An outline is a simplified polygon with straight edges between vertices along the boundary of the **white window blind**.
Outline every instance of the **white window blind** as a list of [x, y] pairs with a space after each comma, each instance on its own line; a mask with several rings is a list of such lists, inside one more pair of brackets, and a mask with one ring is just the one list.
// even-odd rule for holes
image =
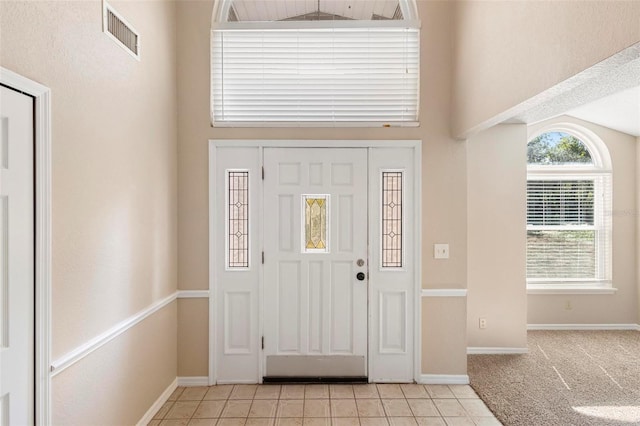
[[610, 280], [610, 247], [611, 217], [610, 212], [611, 200], [610, 175], [589, 173], [573, 176], [551, 176], [542, 174], [540, 177], [530, 173], [527, 183], [527, 277], [530, 282], [606, 282]]
[[419, 98], [419, 28], [380, 27], [374, 28], [221, 29], [212, 30], [212, 108], [214, 125], [232, 125], [239, 123], [276, 124], [274, 123], [328, 122], [385, 124], [417, 122]]

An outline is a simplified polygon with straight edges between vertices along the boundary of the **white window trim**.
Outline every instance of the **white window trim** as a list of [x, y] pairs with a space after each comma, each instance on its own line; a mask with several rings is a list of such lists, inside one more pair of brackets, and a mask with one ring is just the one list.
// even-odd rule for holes
[[[602, 215], [612, 210], [613, 202], [613, 178], [611, 158], [605, 143], [593, 131], [572, 123], [556, 123], [542, 128], [528, 135], [527, 143], [536, 137], [549, 132], [561, 132], [569, 134], [579, 139], [588, 149], [594, 165], [547, 166], [527, 165], [527, 180], [559, 180], [582, 179], [604, 175], [609, 177], [609, 196], [605, 201], [600, 197], [596, 197], [596, 202], [607, 204], [595, 207], [596, 221], [603, 220]], [[526, 278], [527, 294], [614, 294], [618, 289], [613, 287], [612, 272], [612, 221], [610, 217], [609, 230], [610, 238], [608, 250], [596, 259], [600, 267], [607, 262], [609, 267], [608, 276], [604, 279], [534, 279]], [[588, 230], [601, 228], [597, 225], [589, 226], [569, 226], [543, 227], [527, 224], [526, 229], [553, 229], [564, 230], [583, 229]], [[602, 194], [607, 189], [601, 189], [598, 193]]]

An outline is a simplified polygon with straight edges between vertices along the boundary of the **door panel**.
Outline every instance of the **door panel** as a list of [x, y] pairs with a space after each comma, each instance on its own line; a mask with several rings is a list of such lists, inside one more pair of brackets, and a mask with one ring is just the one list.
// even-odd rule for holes
[[0, 386], [0, 425], [26, 425], [34, 423], [34, 234], [33, 130], [33, 99], [4, 87], [0, 87], [0, 359], [2, 375]]
[[[324, 149], [265, 148], [264, 153], [265, 178], [264, 183], [264, 246], [265, 254], [264, 277], [264, 329], [266, 364], [265, 376], [367, 376], [367, 280], [356, 280], [357, 272], [367, 273], [367, 149]], [[357, 259], [366, 260], [362, 266], [357, 265]]]

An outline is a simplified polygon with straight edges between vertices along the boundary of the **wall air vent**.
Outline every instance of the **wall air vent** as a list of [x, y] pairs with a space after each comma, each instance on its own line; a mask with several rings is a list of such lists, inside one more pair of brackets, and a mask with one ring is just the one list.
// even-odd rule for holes
[[137, 59], [140, 60], [140, 37], [138, 32], [119, 14], [114, 10], [112, 6], [105, 2], [103, 2], [103, 31], [115, 41], [119, 45]]

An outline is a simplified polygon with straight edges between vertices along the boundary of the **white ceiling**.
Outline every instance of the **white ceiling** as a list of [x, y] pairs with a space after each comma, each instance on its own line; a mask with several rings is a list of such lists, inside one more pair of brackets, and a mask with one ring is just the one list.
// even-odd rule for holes
[[595, 101], [571, 110], [565, 114], [613, 129], [621, 132], [636, 136], [640, 136], [640, 86], [618, 92]]
[[311, 13], [318, 11], [318, 5], [321, 12], [359, 20], [370, 20], [374, 14], [388, 18], [392, 18], [399, 3], [398, 0], [275, 0], [234, 0], [232, 4], [239, 21], [277, 21]]

